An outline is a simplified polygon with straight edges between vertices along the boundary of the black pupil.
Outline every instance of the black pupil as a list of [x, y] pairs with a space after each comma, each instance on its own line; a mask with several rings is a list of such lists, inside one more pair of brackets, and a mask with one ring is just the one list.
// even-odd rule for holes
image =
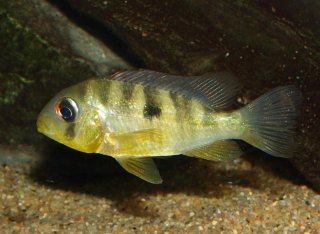
[[72, 111], [67, 107], [62, 107], [60, 110], [60, 112], [63, 118], [66, 119], [70, 119], [72, 116]]
[[65, 121], [70, 122], [74, 120], [75, 119], [76, 111], [74, 107], [70, 101], [66, 99], [63, 99], [60, 104], [59, 107], [59, 111], [61, 116]]

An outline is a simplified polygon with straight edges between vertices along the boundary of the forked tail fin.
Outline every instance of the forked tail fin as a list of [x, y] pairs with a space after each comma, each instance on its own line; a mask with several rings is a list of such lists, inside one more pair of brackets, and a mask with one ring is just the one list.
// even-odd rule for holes
[[294, 152], [294, 135], [298, 113], [301, 101], [301, 92], [294, 86], [288, 86], [278, 87], [260, 97], [240, 110], [243, 121], [244, 132], [241, 138], [247, 142], [263, 151], [275, 156], [282, 157], [288, 157]]

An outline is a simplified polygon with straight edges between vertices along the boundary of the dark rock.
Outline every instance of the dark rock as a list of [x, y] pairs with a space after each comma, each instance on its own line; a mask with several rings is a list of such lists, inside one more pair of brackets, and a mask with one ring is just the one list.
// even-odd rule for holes
[[57, 9], [45, 1], [37, 0], [28, 1], [21, 0], [17, 1], [0, 1], [0, 47], [1, 51], [0, 62], [0, 104], [2, 113], [0, 117], [0, 143], [27, 144], [33, 144], [43, 137], [35, 131], [35, 121], [40, 110], [52, 96], [66, 86], [94, 76], [107, 74], [120, 69], [131, 67], [116, 55], [105, 45], [77, 26], [67, 18]]

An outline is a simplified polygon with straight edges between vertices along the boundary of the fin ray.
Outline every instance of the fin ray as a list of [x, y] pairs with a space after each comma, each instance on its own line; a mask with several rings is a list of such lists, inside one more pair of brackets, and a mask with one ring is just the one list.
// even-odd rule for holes
[[193, 149], [185, 153], [185, 155], [189, 156], [196, 157], [208, 160], [217, 161], [226, 161], [231, 160], [242, 154], [242, 152], [237, 143], [231, 140], [220, 140], [208, 145]]
[[115, 158], [124, 169], [130, 173], [148, 182], [155, 184], [161, 184], [163, 181], [155, 164], [152, 158], [143, 157], [139, 158], [119, 157], [115, 157]]
[[298, 108], [301, 102], [301, 92], [294, 86], [289, 85], [276, 88], [255, 100], [240, 110], [241, 115], [244, 120], [243, 124], [245, 129], [242, 138], [249, 143], [263, 151], [274, 156], [283, 157], [287, 157], [294, 152], [294, 135], [296, 124], [296, 119], [298, 115]]
[[144, 145], [148, 144], [148, 142], [152, 142], [154, 145], [158, 145], [160, 147], [163, 141], [163, 136], [161, 131], [157, 129], [144, 129], [139, 131], [120, 133], [111, 133], [107, 135], [105, 141], [110, 143], [110, 144], [114, 145], [114, 151], [113, 153], [119, 156], [141, 155], [139, 156], [145, 155]]
[[153, 71], [145, 70], [141, 70], [137, 71], [127, 71], [115, 74], [109, 78], [122, 81], [135, 83], [154, 88], [161, 88], [173, 92], [181, 93], [184, 96], [197, 99], [210, 109], [217, 110], [221, 110], [230, 106], [234, 100], [235, 97], [240, 88], [240, 86], [236, 78], [231, 73], [227, 72], [208, 73], [201, 76], [189, 76], [189, 77], [169, 75]]

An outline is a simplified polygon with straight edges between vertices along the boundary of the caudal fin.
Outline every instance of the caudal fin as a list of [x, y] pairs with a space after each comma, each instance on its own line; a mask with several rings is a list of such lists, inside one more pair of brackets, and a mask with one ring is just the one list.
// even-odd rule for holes
[[242, 139], [265, 152], [266, 152], [274, 156], [283, 157], [287, 157], [291, 156], [294, 150], [294, 134], [296, 125], [296, 121], [301, 101], [301, 92], [294, 86], [282, 86], [274, 89], [257, 99], [240, 110], [243, 121], [244, 132], [242, 138]]

